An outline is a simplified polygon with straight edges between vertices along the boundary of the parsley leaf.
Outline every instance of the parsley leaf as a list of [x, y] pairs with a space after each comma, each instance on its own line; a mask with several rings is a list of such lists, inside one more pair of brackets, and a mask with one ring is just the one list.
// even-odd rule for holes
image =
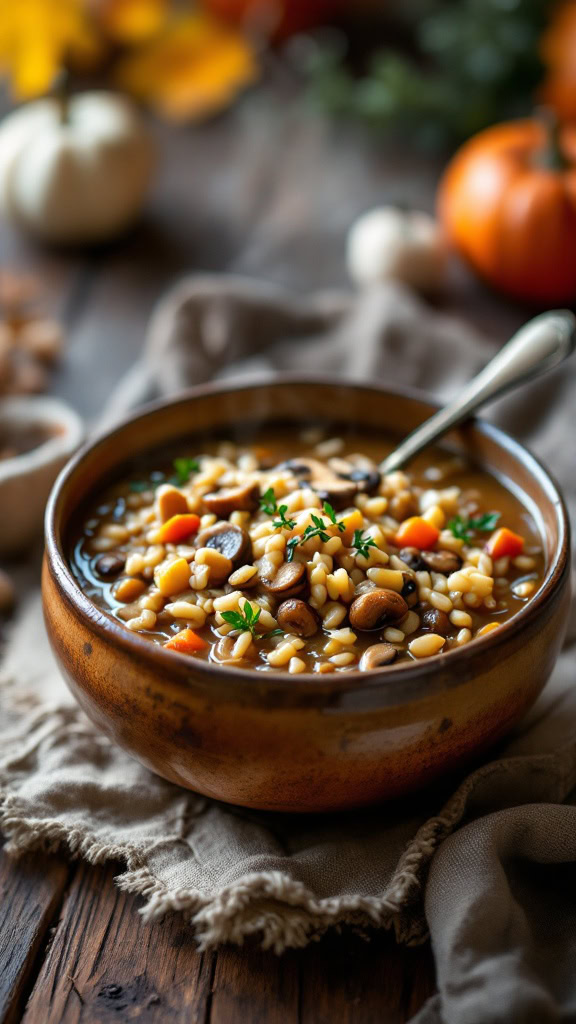
[[176, 483], [179, 487], [187, 483], [192, 473], [200, 471], [200, 464], [198, 459], [182, 457], [174, 459], [173, 466], [176, 474], [172, 482]]
[[261, 608], [254, 609], [248, 600], [246, 601], [242, 611], [226, 611], [221, 613], [224, 621], [231, 625], [236, 629], [242, 632], [250, 632], [255, 638], [256, 626], [261, 614]]
[[471, 541], [474, 532], [491, 532], [496, 526], [500, 517], [500, 513], [494, 512], [485, 514], [476, 518], [465, 518], [458, 515], [449, 520], [447, 527], [455, 537], [465, 542]]
[[357, 553], [365, 558], [369, 558], [369, 548], [377, 546], [373, 538], [369, 536], [365, 538], [362, 530], [356, 529], [354, 532], [354, 538], [351, 546], [356, 549]]
[[278, 629], [265, 633], [256, 633], [256, 627], [261, 614], [261, 608], [253, 608], [249, 601], [246, 601], [242, 611], [227, 611], [221, 613], [224, 621], [231, 625], [237, 630], [244, 632], [250, 632], [254, 640], [259, 639], [267, 639], [278, 635], [282, 635], [284, 631], [282, 629]]

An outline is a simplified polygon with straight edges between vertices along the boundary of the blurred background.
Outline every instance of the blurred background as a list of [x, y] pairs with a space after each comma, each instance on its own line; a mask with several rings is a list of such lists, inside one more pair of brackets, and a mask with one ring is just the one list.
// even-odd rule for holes
[[[395, 275], [435, 303], [462, 313], [502, 340], [533, 308], [572, 302], [576, 293], [576, 225], [572, 119], [576, 117], [576, 1], [566, 0], [275, 0], [0, 0], [0, 64], [3, 118], [0, 124], [0, 392], [5, 395], [50, 391], [63, 396], [88, 419], [96, 418], [114, 383], [139, 355], [151, 309], [162, 292], [185, 272], [234, 272], [262, 277], [299, 290], [340, 286], [362, 288]], [[461, 169], [448, 173], [451, 158], [469, 140]], [[521, 117], [521, 132], [506, 122]]]

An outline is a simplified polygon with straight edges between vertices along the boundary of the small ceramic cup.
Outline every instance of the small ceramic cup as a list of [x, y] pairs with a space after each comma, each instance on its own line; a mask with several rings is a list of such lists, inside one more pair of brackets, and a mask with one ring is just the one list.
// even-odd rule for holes
[[[20, 453], [0, 460], [0, 504], [2, 528], [0, 532], [0, 556], [20, 554], [41, 536], [44, 511], [51, 488], [61, 468], [83, 440], [83, 424], [77, 413], [62, 401], [51, 397], [7, 397], [0, 401], [0, 447], [7, 443], [13, 443], [17, 451], [21, 440], [25, 449]], [[32, 447], [26, 450], [26, 445], [31, 443]]]

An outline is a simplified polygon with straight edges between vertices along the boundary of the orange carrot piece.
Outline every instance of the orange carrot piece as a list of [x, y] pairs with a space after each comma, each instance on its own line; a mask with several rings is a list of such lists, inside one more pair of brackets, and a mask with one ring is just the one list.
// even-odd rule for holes
[[440, 535], [439, 530], [431, 523], [419, 516], [413, 516], [403, 521], [401, 524], [395, 539], [396, 544], [400, 547], [414, 547], [422, 550], [426, 550], [434, 546]]
[[193, 654], [207, 647], [207, 644], [199, 635], [189, 628], [185, 628], [176, 634], [162, 646], [166, 648], [174, 650], [186, 654]]
[[496, 559], [506, 556], [513, 558], [521, 554], [524, 547], [524, 538], [504, 526], [495, 531], [489, 539], [486, 545], [486, 549], [491, 556]]
[[191, 513], [175, 514], [161, 526], [158, 532], [158, 541], [161, 543], [178, 543], [198, 531], [200, 523], [200, 518], [195, 514]]

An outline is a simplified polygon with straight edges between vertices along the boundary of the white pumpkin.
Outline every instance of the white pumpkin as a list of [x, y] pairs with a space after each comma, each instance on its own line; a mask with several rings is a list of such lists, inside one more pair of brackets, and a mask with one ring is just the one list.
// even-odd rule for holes
[[437, 291], [443, 285], [446, 271], [446, 249], [439, 226], [430, 215], [417, 211], [408, 211], [389, 206], [375, 208], [360, 216], [350, 229], [347, 241], [347, 267], [352, 280], [362, 288], [390, 278], [402, 281], [417, 290], [426, 293]]
[[121, 232], [134, 220], [139, 211], [150, 180], [153, 163], [153, 148], [139, 113], [126, 99], [110, 92], [98, 91], [71, 96], [64, 103], [52, 97], [32, 102], [7, 115], [0, 125], [0, 211], [43, 240], [58, 243], [88, 243], [106, 240]]

